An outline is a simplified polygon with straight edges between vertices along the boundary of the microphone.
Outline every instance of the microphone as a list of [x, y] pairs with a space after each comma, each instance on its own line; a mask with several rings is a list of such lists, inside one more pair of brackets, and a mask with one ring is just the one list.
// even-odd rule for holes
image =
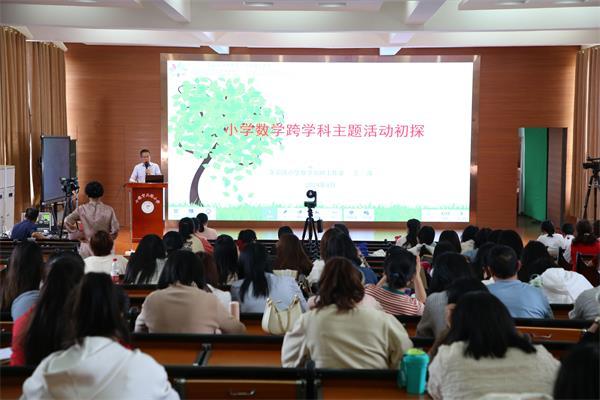
[[150, 166], [150, 163], [149, 162], [145, 162], [144, 165], [147, 170]]

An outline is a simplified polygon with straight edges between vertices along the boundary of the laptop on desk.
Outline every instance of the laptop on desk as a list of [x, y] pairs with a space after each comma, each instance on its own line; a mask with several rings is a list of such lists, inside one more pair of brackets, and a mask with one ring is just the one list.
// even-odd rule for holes
[[148, 183], [164, 183], [164, 175], [147, 175], [145, 178], [145, 182]]

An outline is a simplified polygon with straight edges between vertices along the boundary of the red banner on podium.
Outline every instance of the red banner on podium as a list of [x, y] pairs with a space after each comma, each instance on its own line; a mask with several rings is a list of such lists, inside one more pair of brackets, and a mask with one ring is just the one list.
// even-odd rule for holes
[[129, 190], [130, 217], [131, 235], [132, 242], [139, 242], [146, 234], [155, 234], [162, 237], [164, 231], [165, 221], [164, 192], [168, 185], [165, 183], [129, 183], [125, 185]]

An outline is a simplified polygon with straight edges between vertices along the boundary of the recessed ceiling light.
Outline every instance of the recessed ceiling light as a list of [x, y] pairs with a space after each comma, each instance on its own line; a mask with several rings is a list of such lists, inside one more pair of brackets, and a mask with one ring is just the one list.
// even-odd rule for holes
[[273, 2], [255, 1], [244, 1], [244, 5], [250, 7], [273, 7], [274, 5], [274, 3]]
[[348, 3], [344, 2], [319, 2], [318, 5], [319, 7], [326, 8], [339, 8], [346, 7]]
[[526, 3], [527, 3], [528, 0], [502, 0], [497, 2], [497, 5], [522, 5]]

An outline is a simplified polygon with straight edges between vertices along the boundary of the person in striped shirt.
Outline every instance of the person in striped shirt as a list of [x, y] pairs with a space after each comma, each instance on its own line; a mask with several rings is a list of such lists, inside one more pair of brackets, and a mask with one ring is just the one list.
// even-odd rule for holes
[[[365, 293], [375, 298], [387, 313], [395, 315], [422, 315], [426, 298], [426, 292], [420, 274], [421, 267], [419, 257], [402, 248], [397, 246], [392, 246], [388, 252], [384, 261], [384, 277], [375, 285], [367, 285], [365, 288]], [[414, 285], [415, 293], [415, 297], [410, 297], [408, 287], [412, 282]]]

